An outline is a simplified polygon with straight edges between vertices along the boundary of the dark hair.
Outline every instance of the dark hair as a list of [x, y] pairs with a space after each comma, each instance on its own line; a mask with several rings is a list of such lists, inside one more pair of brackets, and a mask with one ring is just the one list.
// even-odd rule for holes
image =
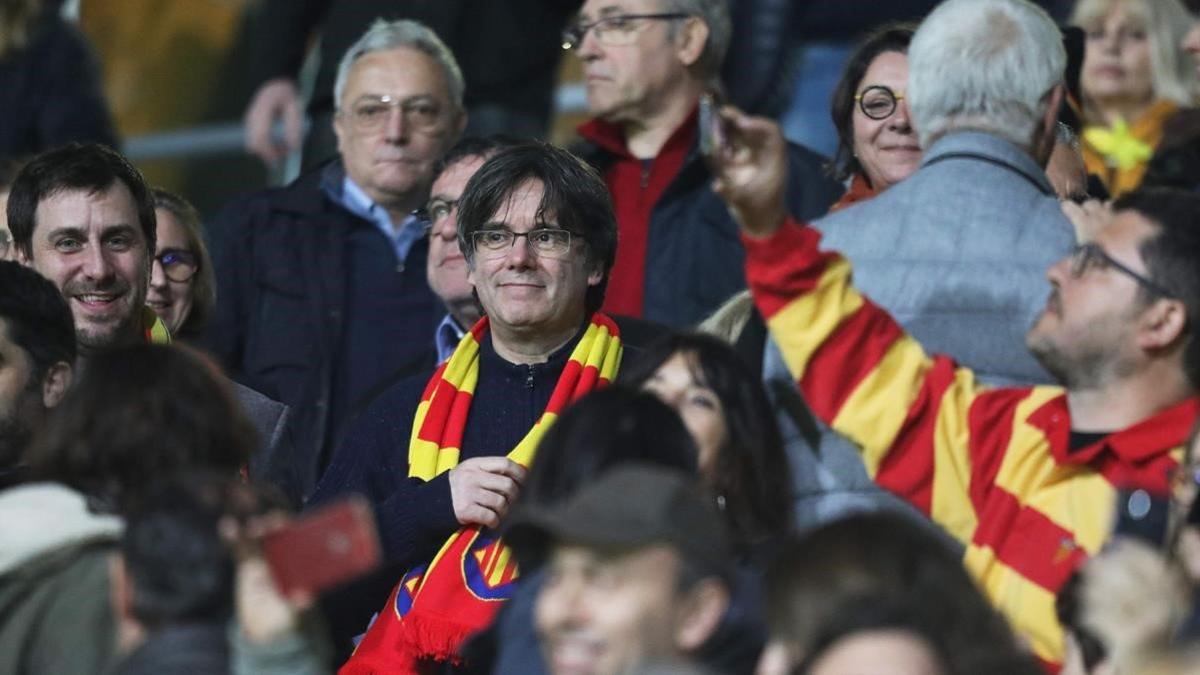
[[889, 52], [906, 53], [917, 27], [910, 23], [891, 23], [883, 26], [866, 37], [849, 59], [841, 77], [831, 97], [831, 117], [838, 134], [838, 145], [830, 167], [832, 175], [841, 182], [864, 169], [854, 154], [853, 114], [856, 106], [855, 97], [860, 84], [871, 64], [879, 55]]
[[503, 150], [521, 145], [527, 141], [511, 136], [503, 134], [495, 134], [483, 137], [473, 136], [463, 138], [456, 142], [436, 164], [434, 175], [438, 176], [451, 166], [465, 159], [478, 157], [486, 159]]
[[458, 237], [460, 247], [469, 265], [474, 266], [472, 237], [505, 202], [512, 193], [526, 181], [535, 180], [542, 184], [544, 192], [537, 216], [552, 214], [560, 227], [582, 236], [586, 243], [588, 260], [605, 274], [599, 284], [588, 289], [584, 306], [588, 314], [597, 311], [603, 303], [604, 294], [615, 255], [617, 239], [616, 221], [608, 188], [596, 170], [569, 152], [544, 142], [527, 142], [500, 152], [488, 160], [471, 178], [465, 188], [458, 209]]
[[729, 521], [735, 539], [741, 547], [763, 539], [784, 534], [792, 525], [793, 500], [791, 476], [781, 437], [760, 379], [749, 370], [741, 358], [730, 346], [711, 336], [702, 334], [674, 334], [651, 345], [638, 360], [620, 373], [619, 382], [639, 387], [643, 386], [664, 363], [676, 354], [693, 355], [698, 366], [692, 377], [714, 391], [719, 400], [729, 436], [726, 446], [720, 449], [713, 476], [705, 477], [713, 491], [724, 499], [724, 512]]
[[1072, 635], [1079, 647], [1085, 670], [1090, 672], [1107, 657], [1107, 649], [1099, 637], [1082, 623], [1083, 610], [1080, 595], [1083, 584], [1083, 577], [1077, 570], [1058, 591], [1055, 600], [1056, 616], [1064, 631]]
[[203, 473], [158, 477], [140, 504], [129, 514], [121, 545], [121, 552], [132, 590], [131, 614], [151, 631], [165, 626], [190, 622], [225, 623], [232, 611], [234, 569], [233, 557], [218, 535], [218, 523], [225, 513], [224, 502], [231, 478]]
[[200, 337], [212, 314], [216, 301], [214, 272], [211, 257], [204, 240], [204, 229], [198, 213], [192, 204], [183, 198], [164, 189], [158, 187], [151, 189], [155, 208], [164, 210], [172, 214], [184, 229], [189, 251], [197, 257], [199, 267], [191, 283], [192, 306], [188, 315], [175, 336], [182, 339], [192, 340]]
[[940, 666], [939, 670], [948, 675], [975, 675], [949, 669], [946, 656], [949, 649], [945, 642], [945, 637], [919, 609], [923, 599], [903, 592], [893, 595], [866, 594], [848, 600], [825, 618], [809, 645], [796, 672], [809, 673], [822, 656], [843, 640], [863, 633], [881, 631], [900, 631], [922, 641], [936, 657]]
[[582, 484], [593, 479], [607, 469], [622, 462], [636, 461], [675, 468], [695, 474], [697, 470], [697, 450], [693, 440], [675, 411], [652, 395], [617, 384], [590, 393], [566, 409], [540, 442], [534, 463], [522, 490], [522, 502], [533, 505], [555, 503], [571, 495]]
[[8, 338], [29, 355], [33, 368], [31, 383], [40, 386], [48, 370], [57, 363], [64, 362], [73, 366], [77, 352], [73, 316], [67, 303], [53, 283], [31, 269], [12, 261], [0, 261], [0, 317], [7, 326]]
[[8, 204], [8, 222], [16, 249], [27, 258], [32, 257], [32, 239], [36, 224], [36, 211], [40, 202], [63, 191], [85, 190], [91, 193], [105, 192], [118, 180], [128, 188], [136, 205], [139, 222], [148, 248], [147, 259], [152, 258], [156, 242], [156, 223], [152, 196], [142, 175], [125, 157], [108, 147], [97, 143], [72, 143], [38, 155], [32, 159], [20, 170], [12, 184]]
[[824, 630], [823, 624], [843, 608], [863, 597], [914, 597], [924, 620], [945, 638], [945, 659], [951, 673], [973, 674], [1035, 674], [1042, 671], [1020, 648], [1008, 624], [982, 596], [962, 564], [960, 551], [951, 547], [949, 540], [935, 533], [933, 526], [914, 522], [921, 516], [880, 513], [855, 515], [834, 521], [784, 543], [765, 576], [766, 615], [772, 635], [793, 644], [798, 654], [805, 655]]
[[256, 431], [242, 411], [229, 383], [212, 363], [195, 351], [181, 346], [141, 344], [102, 351], [89, 359], [80, 379], [53, 413], [44, 433], [35, 438], [29, 453], [31, 471], [41, 479], [61, 482], [88, 495], [109, 509], [125, 510], [139, 498], [147, 478], [187, 468], [206, 468], [232, 475], [244, 465], [258, 441]]
[[[1146, 188], [1136, 190], [1120, 197], [1112, 204], [1115, 212], [1127, 210], [1134, 211], [1158, 226], [1158, 234], [1144, 239], [1139, 248], [1149, 278], [1172, 293], [1186, 308], [1188, 325], [1186, 329], [1183, 365], [1185, 375], [1193, 388], [1200, 388], [1200, 341], [1196, 336], [1197, 323], [1200, 319], [1200, 195], [1174, 188]], [[1142, 289], [1143, 297], [1148, 301], [1153, 298], [1148, 290]]]

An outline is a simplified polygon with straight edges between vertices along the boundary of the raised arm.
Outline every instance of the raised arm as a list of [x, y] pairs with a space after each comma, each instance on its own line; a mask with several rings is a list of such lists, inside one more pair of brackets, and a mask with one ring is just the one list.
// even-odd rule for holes
[[972, 410], [980, 392], [972, 373], [944, 357], [931, 357], [885, 312], [854, 289], [849, 262], [836, 253], [819, 250], [820, 233], [786, 216], [782, 204], [786, 170], [783, 138], [774, 122], [727, 111], [730, 146], [714, 159], [715, 186], [742, 227], [747, 256], [747, 278], [755, 300], [794, 377], [815, 413], [861, 447], [867, 470], [877, 483], [911, 502], [965, 542], [973, 535], [976, 518], [970, 495], [973, 465], [980, 457], [972, 451]]

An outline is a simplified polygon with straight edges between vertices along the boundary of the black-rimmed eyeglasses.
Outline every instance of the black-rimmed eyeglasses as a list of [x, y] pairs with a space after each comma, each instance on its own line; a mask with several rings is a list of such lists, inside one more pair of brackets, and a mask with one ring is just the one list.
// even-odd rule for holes
[[904, 100], [904, 94], [898, 94], [888, 87], [883, 85], [873, 85], [865, 89], [854, 98], [863, 114], [872, 120], [884, 120], [891, 116], [895, 111], [899, 101]]
[[592, 22], [582, 23], [578, 22], [567, 26], [562, 33], [562, 46], [564, 50], [573, 50], [579, 48], [588, 32], [592, 30], [597, 41], [606, 46], [624, 46], [634, 43], [640, 21], [647, 20], [674, 20], [690, 17], [685, 13], [647, 13], [645, 14], [625, 14], [602, 17]]
[[1070, 272], [1073, 277], [1078, 278], [1092, 268], [1102, 269], [1106, 267], [1110, 267], [1128, 276], [1148, 290], [1158, 295], [1169, 298], [1176, 296], [1170, 290], [1112, 258], [1105, 250], [1093, 241], [1075, 246], [1072, 250], [1070, 258]]

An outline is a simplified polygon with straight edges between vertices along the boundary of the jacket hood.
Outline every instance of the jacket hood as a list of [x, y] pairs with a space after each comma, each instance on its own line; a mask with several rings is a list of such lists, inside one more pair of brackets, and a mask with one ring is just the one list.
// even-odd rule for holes
[[83, 495], [62, 485], [53, 483], [30, 483], [0, 491], [0, 575], [11, 572], [34, 558], [66, 546], [101, 540], [117, 540], [123, 529], [123, 521], [116, 516], [96, 514], [90, 511]]

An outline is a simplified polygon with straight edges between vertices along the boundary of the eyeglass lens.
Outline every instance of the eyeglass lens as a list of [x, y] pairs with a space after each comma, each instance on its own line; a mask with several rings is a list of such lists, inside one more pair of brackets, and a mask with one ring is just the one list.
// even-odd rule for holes
[[871, 119], [880, 120], [887, 118], [895, 111], [897, 100], [895, 93], [885, 86], [877, 85], [868, 88], [859, 95], [860, 108], [864, 114]]

